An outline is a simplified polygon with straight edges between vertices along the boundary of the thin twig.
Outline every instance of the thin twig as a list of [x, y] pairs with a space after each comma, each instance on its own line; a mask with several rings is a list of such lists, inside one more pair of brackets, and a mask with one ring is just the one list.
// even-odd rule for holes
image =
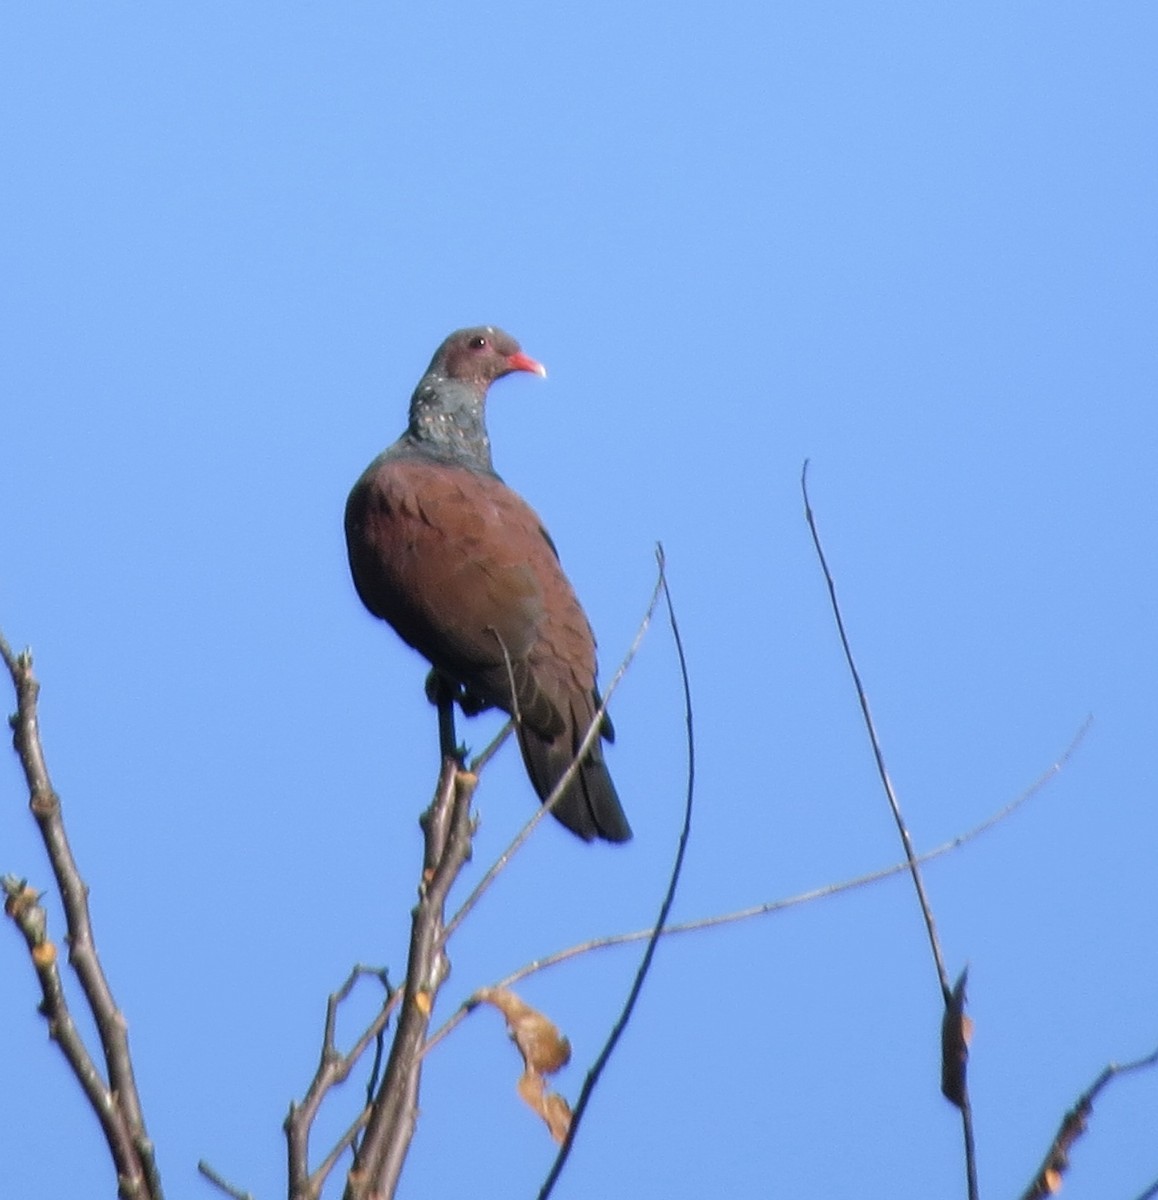
[[474, 775], [479, 775], [494, 756], [514, 731], [514, 720], [508, 720], [484, 750], [470, 761], [468, 768]]
[[[1023, 1194], [1020, 1200], [1037, 1200], [1055, 1194], [1061, 1186], [1064, 1173], [1068, 1169], [1070, 1148], [1086, 1130], [1088, 1118], [1092, 1111], [1094, 1099], [1116, 1077], [1155, 1066], [1158, 1062], [1158, 1049], [1145, 1057], [1122, 1064], [1110, 1063], [1079, 1098], [1073, 1107], [1066, 1113], [1037, 1173]], [[1150, 1188], [1140, 1200], [1154, 1194], [1154, 1188]]]
[[[909, 870], [909, 862], [903, 861], [842, 882], [826, 885], [789, 897], [736, 910], [666, 926], [661, 931], [661, 936], [698, 932], [771, 914], [871, 885]], [[923, 865], [943, 856], [976, 839], [1010, 816], [1027, 801], [1043, 789], [1071, 758], [1092, 724], [1092, 718], [1087, 718], [1064, 751], [1034, 782], [1011, 801], [971, 829], [918, 856], [917, 861]], [[654, 926], [649, 928], [591, 939], [532, 961], [492, 985], [493, 989], [508, 988], [531, 975], [588, 953], [646, 940], [654, 934]], [[473, 996], [465, 1001], [427, 1042], [426, 1052], [438, 1044], [477, 1006]]]
[[232, 1200], [254, 1200], [253, 1194], [231, 1184], [222, 1176], [204, 1159], [197, 1162], [197, 1171], [206, 1179]]
[[659, 575], [647, 608], [629, 648], [603, 695], [602, 700], [569, 766], [545, 801], [488, 869], [448, 923], [442, 935], [443, 945], [453, 935], [516, 853], [529, 838], [541, 820], [551, 812], [574, 778], [591, 747], [600, 736], [608, 704], [638, 652], [651, 621], [663, 587], [662, 570]]
[[953, 1062], [943, 1064], [942, 1080], [951, 1080], [950, 1086], [943, 1086], [943, 1092], [958, 1108], [961, 1114], [968, 1195], [971, 1200], [978, 1200], [978, 1187], [972, 1113], [967, 1083], [967, 1019], [964, 1013], [964, 975], [957, 991], [950, 982], [931, 907], [921, 876], [913, 844], [888, 772], [866, 694], [845, 627], [836, 592], [834, 579], [828, 565], [808, 495], [806, 459], [801, 472], [801, 485], [807, 523], [826, 584], [844, 655], [852, 677], [877, 768], [904, 850], [926, 928], [940, 986], [945, 1017], [941, 1045], [953, 1047]]
[[505, 642], [497, 628], [490, 626], [487, 630], [492, 633], [498, 644], [503, 658], [509, 686], [511, 701], [510, 716], [515, 727], [521, 726], [522, 721], [512, 660]]
[[1135, 1200], [1155, 1200], [1155, 1197], [1158, 1197], [1158, 1180], [1154, 1180]]
[[844, 656], [852, 677], [879, 776], [900, 836], [920, 905], [940, 982], [943, 1001], [947, 1004], [951, 1001], [952, 987], [944, 961], [931, 910], [916, 863], [916, 855], [888, 772], [862, 680], [854, 658], [837, 597], [835, 585], [820, 539], [807, 488], [807, 459], [800, 474], [806, 519], [826, 584]]
[[368, 1105], [358, 1114], [342, 1136], [337, 1141], [310, 1177], [310, 1185], [313, 1190], [307, 1193], [310, 1197], [320, 1197], [324, 1183], [345, 1153], [352, 1148], [356, 1153], [358, 1136], [366, 1126], [373, 1110], [372, 1105]]
[[573, 1112], [566, 1136], [539, 1193], [539, 1200], [547, 1200], [567, 1161], [589, 1101], [607, 1064], [630, 1020], [655, 953], [661, 932], [674, 901], [690, 834], [693, 809], [695, 770], [695, 748], [692, 699], [685, 656], [665, 571], [664, 553], [661, 545], [656, 548], [659, 576], [679, 663], [684, 696], [687, 755], [687, 780], [684, 819], [670, 877], [657, 919], [621, 1013], [611, 1031], [601, 1052], [588, 1072]]

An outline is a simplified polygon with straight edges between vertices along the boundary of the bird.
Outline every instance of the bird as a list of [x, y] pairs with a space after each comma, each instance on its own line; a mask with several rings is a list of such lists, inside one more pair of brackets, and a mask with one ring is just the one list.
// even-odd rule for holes
[[[547, 373], [507, 332], [493, 326], [477, 326], [452, 332], [438, 348], [412, 395], [406, 432], [370, 463], [350, 492], [345, 511], [345, 530], [350, 570], [358, 596], [370, 613], [390, 624], [401, 639], [427, 659], [468, 716], [493, 706], [511, 715], [527, 773], [540, 800], [545, 801], [570, 766], [602, 705], [596, 682], [596, 644], [592, 629], [539, 516], [494, 470], [484, 408], [491, 383], [513, 372]], [[584, 841], [626, 842], [633, 835], [602, 754], [601, 740], [613, 741], [614, 729], [604, 713], [597, 736], [551, 813]]]

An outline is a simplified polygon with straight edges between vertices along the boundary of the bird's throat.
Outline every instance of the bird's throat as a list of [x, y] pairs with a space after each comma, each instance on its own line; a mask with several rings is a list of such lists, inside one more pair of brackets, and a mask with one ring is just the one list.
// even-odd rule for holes
[[408, 439], [427, 453], [444, 461], [455, 463], [488, 473], [493, 473], [490, 445], [484, 420], [485, 394], [479, 395], [471, 388], [455, 381], [441, 379], [433, 381], [422, 381], [411, 400]]

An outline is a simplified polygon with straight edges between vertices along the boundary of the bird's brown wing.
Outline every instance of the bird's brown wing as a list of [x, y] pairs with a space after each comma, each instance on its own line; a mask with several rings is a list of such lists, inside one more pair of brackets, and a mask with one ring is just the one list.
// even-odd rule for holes
[[[346, 529], [353, 578], [363, 602], [436, 666], [486, 701], [520, 717], [519, 740], [530, 776], [540, 798], [546, 798], [572, 760], [596, 712], [594, 636], [535, 511], [496, 477], [421, 457], [387, 456], [372, 464], [352, 492], [347, 506]], [[554, 812], [580, 836], [625, 840], [631, 834], [597, 744]]]
[[[558, 621], [553, 612], [578, 606], [530, 507], [496, 478], [458, 467], [422, 459], [388, 458], [374, 463], [353, 490], [347, 509], [347, 535], [354, 581], [365, 604], [435, 665], [489, 703], [520, 715], [525, 722], [549, 736], [561, 732], [565, 715], [544, 685], [556, 692], [567, 668], [551, 662], [556, 650], [540, 642]], [[577, 648], [566, 638], [562, 652], [574, 654]]]

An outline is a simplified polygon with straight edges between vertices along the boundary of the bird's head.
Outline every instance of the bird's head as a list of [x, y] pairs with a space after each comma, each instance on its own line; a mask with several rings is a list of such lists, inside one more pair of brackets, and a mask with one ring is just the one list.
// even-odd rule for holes
[[514, 371], [525, 371], [545, 376], [547, 369], [524, 353], [515, 339], [503, 331], [491, 326], [480, 326], [455, 331], [443, 342], [432, 360], [428, 374], [436, 374], [444, 378], [467, 384], [484, 391], [496, 380]]

